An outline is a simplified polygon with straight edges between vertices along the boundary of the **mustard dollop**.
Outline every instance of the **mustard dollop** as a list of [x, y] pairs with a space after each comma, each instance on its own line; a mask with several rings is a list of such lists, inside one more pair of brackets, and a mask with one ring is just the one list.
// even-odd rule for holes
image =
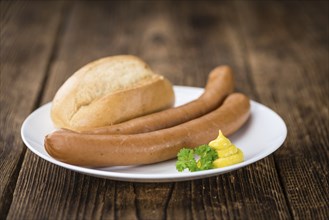
[[219, 168], [231, 165], [242, 162], [244, 160], [244, 156], [242, 151], [233, 144], [232, 145], [231, 141], [222, 134], [221, 130], [219, 130], [219, 134], [217, 138], [209, 143], [208, 145], [217, 151], [218, 157], [213, 163], [214, 168]]

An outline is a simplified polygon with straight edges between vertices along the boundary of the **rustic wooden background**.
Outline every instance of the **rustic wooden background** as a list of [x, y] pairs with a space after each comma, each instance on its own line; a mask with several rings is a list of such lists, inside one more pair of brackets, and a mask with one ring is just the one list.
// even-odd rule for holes
[[[1, 63], [0, 202], [0, 219], [215, 219], [329, 219], [329, 188], [328, 179], [329, 143], [328, 90], [328, 1], [139, 1], [1, 1]], [[20, 128], [24, 119], [35, 109], [51, 100], [59, 87], [73, 72], [83, 65], [98, 58], [118, 54], [133, 54], [141, 57], [155, 70], [169, 78], [174, 84], [203, 87], [206, 81], [208, 72], [217, 65], [228, 64], [235, 70], [236, 90], [246, 93], [253, 99], [270, 107], [282, 116], [288, 127], [288, 136], [283, 146], [272, 155], [254, 164], [227, 174], [193, 181], [165, 183], [136, 183], [107, 180], [80, 174], [54, 165], [36, 156], [24, 146], [20, 134]]]

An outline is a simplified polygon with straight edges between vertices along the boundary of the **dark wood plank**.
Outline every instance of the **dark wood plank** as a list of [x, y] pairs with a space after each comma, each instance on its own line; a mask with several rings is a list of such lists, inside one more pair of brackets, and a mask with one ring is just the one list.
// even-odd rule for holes
[[134, 191], [136, 195], [136, 205], [137, 215], [139, 219], [166, 219], [166, 210], [168, 207], [168, 203], [171, 197], [171, 193], [173, 188], [173, 183], [134, 183]]
[[34, 108], [38, 100], [38, 95], [42, 88], [42, 84], [47, 72], [47, 65], [51, 55], [53, 45], [56, 41], [56, 37], [62, 11], [62, 4], [54, 3], [32, 3], [21, 1], [1, 1], [1, 6], [0, 59], [1, 63], [0, 68], [1, 75], [0, 98], [1, 113], [0, 120], [0, 125], [1, 129], [0, 136], [1, 143], [0, 148], [1, 153], [0, 166], [0, 218], [4, 219], [9, 208], [16, 183], [17, 178], [26, 149], [21, 140], [20, 133], [20, 128], [23, 121]]
[[328, 109], [328, 1], [316, 1], [314, 2], [297, 2], [279, 3], [275, 2], [252, 4], [239, 2], [237, 9], [241, 12], [240, 17], [244, 22], [243, 31], [250, 57], [252, 76], [261, 101], [282, 115], [288, 126], [288, 136], [285, 145], [275, 153], [275, 159], [283, 186], [286, 193], [293, 216], [302, 219], [328, 219], [329, 211], [328, 158], [328, 126], [329, 122]]

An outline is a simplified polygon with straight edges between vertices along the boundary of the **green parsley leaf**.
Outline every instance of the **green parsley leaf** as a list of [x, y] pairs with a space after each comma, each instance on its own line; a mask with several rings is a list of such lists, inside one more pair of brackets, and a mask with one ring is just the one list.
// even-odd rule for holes
[[178, 158], [178, 160], [176, 164], [176, 169], [180, 172], [181, 172], [186, 169], [192, 170], [196, 170], [197, 166], [196, 162], [194, 159], [194, 153], [193, 149], [188, 149], [185, 148], [181, 149], [177, 156]]
[[217, 159], [218, 157], [216, 150], [207, 145], [201, 145], [195, 149], [195, 154], [196, 154], [200, 156], [200, 158], [197, 163], [198, 165], [199, 170], [205, 170], [212, 169], [213, 167], [213, 161]]
[[189, 149], [185, 148], [181, 149], [179, 153], [177, 155], [178, 160], [176, 163], [176, 169], [180, 172], [181, 172], [186, 169], [187, 169], [192, 172], [197, 171], [205, 170], [214, 168], [213, 167], [213, 161], [217, 159], [218, 157], [216, 150], [215, 150], [208, 145], [202, 145], [194, 149]]

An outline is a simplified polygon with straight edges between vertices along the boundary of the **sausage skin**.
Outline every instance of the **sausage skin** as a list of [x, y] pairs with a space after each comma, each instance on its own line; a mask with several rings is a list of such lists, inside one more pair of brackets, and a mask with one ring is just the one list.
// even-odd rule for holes
[[122, 135], [108, 135], [86, 134], [71, 132], [56, 131], [46, 136], [45, 141], [45, 149], [52, 157], [63, 162], [75, 165], [91, 167], [101, 167], [114, 166], [133, 165], [150, 164], [174, 158], [182, 147], [193, 148], [207, 143], [217, 137], [219, 128], [225, 136], [231, 134], [240, 128], [247, 120], [250, 114], [250, 101], [248, 97], [240, 93], [233, 93], [226, 98], [222, 106], [211, 112], [201, 117], [173, 127], [147, 133]]
[[233, 92], [234, 88], [234, 82], [231, 68], [227, 66], [218, 66], [211, 71], [208, 77], [208, 80], [205, 88], [205, 92], [197, 99], [178, 107], [172, 108], [155, 113], [140, 117], [118, 124], [97, 128], [81, 132], [88, 134], [129, 134], [144, 133], [162, 129], [172, 127], [196, 118], [210, 112], [218, 107], [229, 94]]

